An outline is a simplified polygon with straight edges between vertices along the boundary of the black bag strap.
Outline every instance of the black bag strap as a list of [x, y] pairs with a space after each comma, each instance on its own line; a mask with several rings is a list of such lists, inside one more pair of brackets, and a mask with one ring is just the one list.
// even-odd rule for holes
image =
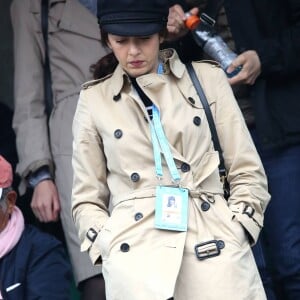
[[186, 65], [189, 75], [193, 83], [202, 104], [207, 118], [210, 129], [215, 150], [217, 150], [219, 155], [219, 158], [220, 162], [218, 167], [219, 169], [219, 173], [222, 184], [223, 182], [224, 195], [225, 199], [228, 199], [229, 195], [229, 184], [227, 180], [227, 171], [225, 167], [225, 164], [222, 149], [220, 145], [219, 139], [210, 107], [204, 92], [191, 62], [187, 62]]
[[211, 0], [207, 1], [207, 4], [203, 11], [205, 13], [209, 16], [215, 20], [217, 20], [216, 19], [221, 7], [224, 5], [224, 0]]
[[45, 50], [44, 71], [44, 97], [46, 109], [46, 113], [48, 117], [50, 116], [53, 106], [52, 83], [50, 65], [49, 56], [48, 35], [48, 23], [49, 5], [49, 1], [47, 0], [41, 0], [41, 23], [42, 31], [44, 42]]

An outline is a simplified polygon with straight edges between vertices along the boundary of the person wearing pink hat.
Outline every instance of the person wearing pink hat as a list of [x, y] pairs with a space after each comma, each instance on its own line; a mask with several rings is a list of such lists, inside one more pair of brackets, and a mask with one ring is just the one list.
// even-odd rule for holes
[[61, 243], [53, 237], [40, 231], [36, 228], [32, 226], [24, 224], [24, 219], [21, 210], [15, 205], [17, 197], [17, 193], [12, 189], [13, 174], [11, 165], [0, 155], [0, 299], [10, 300], [41, 299], [59, 299], [64, 300], [70, 298], [70, 294], [71, 270], [63, 247]]

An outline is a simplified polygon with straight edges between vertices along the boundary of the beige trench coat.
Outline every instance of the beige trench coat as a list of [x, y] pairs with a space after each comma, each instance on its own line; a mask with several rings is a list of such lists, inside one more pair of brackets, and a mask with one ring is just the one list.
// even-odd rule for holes
[[[82, 242], [81, 251], [88, 251], [93, 262], [97, 264], [102, 260], [108, 299], [128, 300], [155, 299], [166, 300], [174, 295], [176, 300], [221, 299], [266, 299], [244, 229], [248, 232], [252, 240], [256, 241], [263, 223], [263, 213], [269, 200], [266, 178], [263, 168], [224, 72], [214, 64], [202, 62], [193, 63], [210, 104], [223, 150], [231, 188], [231, 196], [227, 204], [224, 198], [218, 172], [219, 156], [213, 148], [210, 132], [203, 108], [183, 64], [179, 61], [175, 52], [166, 49], [163, 56], [172, 55], [165, 65], [165, 75], [149, 74], [137, 78], [138, 84], [161, 111], [161, 121], [181, 177], [181, 185], [189, 190], [189, 223], [187, 232], [170, 232], [154, 228], [154, 210], [155, 188], [158, 184], [172, 185], [167, 166], [163, 163], [164, 178], [160, 183], [156, 178], [148, 115], [143, 104], [132, 88], [127, 77], [119, 66], [110, 77], [87, 84], [81, 93], [73, 125], [73, 155], [74, 181], [73, 188], [73, 216]], [[226, 245], [218, 256], [201, 261], [196, 258], [193, 248], [196, 244], [220, 239]], [[255, 209], [252, 216], [243, 213], [247, 205]], [[111, 217], [108, 212], [109, 199], [113, 208]], [[200, 118], [202, 123], [196, 122], [194, 118]]]
[[[91, 13], [76, 0], [57, 1], [50, 0], [49, 21], [49, 47], [50, 65], [53, 85], [54, 107], [48, 124], [46, 116], [44, 112], [45, 106], [43, 95], [43, 76], [44, 44], [41, 31], [41, 0], [13, 0], [11, 8], [11, 13], [14, 35], [14, 52], [15, 74], [14, 82], [15, 104], [15, 110], [13, 124], [16, 133], [19, 162], [17, 166], [17, 172], [24, 178], [31, 172], [43, 165], [55, 166], [55, 178], [59, 193], [62, 208], [61, 217], [71, 258], [73, 264], [76, 281], [80, 281], [100, 272], [90, 265], [89, 258], [79, 252], [79, 242], [70, 213], [71, 207], [72, 168], [71, 164], [72, 144], [72, 123], [82, 83], [93, 78], [89, 67], [107, 52], [101, 45], [99, 28], [96, 17]], [[24, 181], [21, 190], [22, 194], [25, 188]], [[50, 137], [47, 131], [50, 125]]]

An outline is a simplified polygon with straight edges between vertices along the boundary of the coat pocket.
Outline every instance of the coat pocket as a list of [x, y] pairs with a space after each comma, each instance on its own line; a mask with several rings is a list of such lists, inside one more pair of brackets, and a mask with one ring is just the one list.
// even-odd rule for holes
[[121, 202], [114, 207], [110, 217], [108, 219], [103, 226], [95, 242], [100, 251], [103, 260], [107, 260], [110, 255], [111, 251], [114, 249], [118, 250], [120, 245], [123, 241], [128, 239], [131, 234], [131, 229], [135, 226], [134, 211], [134, 200], [126, 200]]
[[237, 221], [234, 217], [234, 213], [229, 208], [226, 200], [220, 195], [214, 195], [214, 202], [211, 206], [211, 213], [206, 215], [212, 225], [214, 231], [213, 234], [217, 237], [215, 238], [221, 239], [229, 242], [227, 243], [233, 244], [239, 247], [244, 247], [245, 243], [249, 243], [247, 237], [245, 230], [242, 225], [242, 224]]

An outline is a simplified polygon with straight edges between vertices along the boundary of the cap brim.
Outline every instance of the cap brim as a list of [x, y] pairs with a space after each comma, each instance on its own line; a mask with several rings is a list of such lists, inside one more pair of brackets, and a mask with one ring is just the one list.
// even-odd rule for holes
[[132, 23], [128, 24], [124, 23], [122, 24], [106, 24], [102, 25], [103, 30], [111, 34], [123, 36], [147, 36], [160, 32], [163, 28], [163, 24], [155, 23]]

